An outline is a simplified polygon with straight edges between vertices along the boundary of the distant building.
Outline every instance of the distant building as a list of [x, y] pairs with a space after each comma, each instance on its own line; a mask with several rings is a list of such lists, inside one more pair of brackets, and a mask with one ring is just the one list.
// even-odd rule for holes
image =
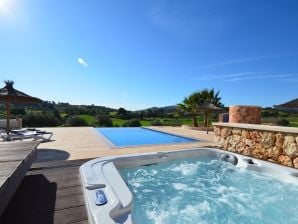
[[275, 109], [287, 111], [298, 111], [298, 98], [297, 98], [293, 100], [285, 103], [284, 104], [276, 105], [273, 106]]

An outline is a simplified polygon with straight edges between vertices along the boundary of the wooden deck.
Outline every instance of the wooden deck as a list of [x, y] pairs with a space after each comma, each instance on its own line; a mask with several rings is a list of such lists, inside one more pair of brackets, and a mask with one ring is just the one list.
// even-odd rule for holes
[[0, 219], [0, 224], [42, 224], [83, 224], [88, 223], [84, 200], [79, 177], [79, 166], [88, 160], [83, 160], [61, 161], [37, 163], [33, 164], [30, 170], [25, 177], [17, 191]]
[[0, 144], [0, 216], [10, 200], [17, 189], [23, 178], [37, 156], [37, 147], [40, 142], [4, 142]]

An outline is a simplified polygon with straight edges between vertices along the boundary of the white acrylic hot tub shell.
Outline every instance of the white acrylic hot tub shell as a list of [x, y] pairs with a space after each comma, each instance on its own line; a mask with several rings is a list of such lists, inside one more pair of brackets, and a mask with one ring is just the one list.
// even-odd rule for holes
[[[223, 155], [231, 155], [238, 158], [237, 167], [253, 170], [260, 172], [266, 173], [285, 182], [293, 183], [298, 185], [298, 170], [259, 160], [249, 157], [212, 148], [198, 148], [194, 149], [177, 151], [167, 151], [161, 152], [120, 156], [105, 157], [92, 160], [84, 164], [80, 168], [81, 181], [85, 198], [86, 206], [88, 213], [89, 223], [94, 224], [105, 224], [118, 223], [129, 224], [133, 223], [131, 218], [132, 194], [116, 168], [140, 166], [142, 165], [163, 162], [181, 158], [205, 156], [219, 158]], [[94, 201], [94, 196], [97, 189], [103, 190], [107, 198], [107, 203], [101, 206], [97, 206]], [[246, 160], [251, 160], [255, 164], [249, 164]]]

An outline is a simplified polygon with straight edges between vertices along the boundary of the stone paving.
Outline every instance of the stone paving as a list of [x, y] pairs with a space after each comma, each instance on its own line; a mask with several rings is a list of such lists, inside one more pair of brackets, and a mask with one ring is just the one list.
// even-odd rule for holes
[[214, 146], [214, 136], [213, 132], [206, 133], [206, 132], [195, 130], [190, 130], [179, 127], [148, 127], [156, 130], [202, 140], [198, 142], [187, 143], [141, 146], [135, 147], [113, 148], [101, 137], [94, 128], [88, 127], [60, 127], [58, 128], [46, 128], [44, 129], [53, 133], [52, 141], [40, 144], [38, 148], [38, 155], [37, 162], [56, 160], [73, 160], [107, 156], [110, 155], [118, 155], [140, 153], [173, 150], [180, 150], [201, 147]]

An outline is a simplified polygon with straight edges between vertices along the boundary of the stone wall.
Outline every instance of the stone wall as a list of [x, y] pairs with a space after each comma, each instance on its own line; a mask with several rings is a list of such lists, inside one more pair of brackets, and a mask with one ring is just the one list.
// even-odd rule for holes
[[229, 109], [229, 122], [233, 123], [237, 123], [256, 124], [260, 124], [261, 122], [261, 107], [255, 106], [242, 106], [239, 105], [235, 106], [230, 106]]
[[298, 128], [291, 128], [272, 126], [228, 123], [214, 123], [215, 143], [217, 147], [225, 150], [268, 161], [291, 167], [298, 168]]

